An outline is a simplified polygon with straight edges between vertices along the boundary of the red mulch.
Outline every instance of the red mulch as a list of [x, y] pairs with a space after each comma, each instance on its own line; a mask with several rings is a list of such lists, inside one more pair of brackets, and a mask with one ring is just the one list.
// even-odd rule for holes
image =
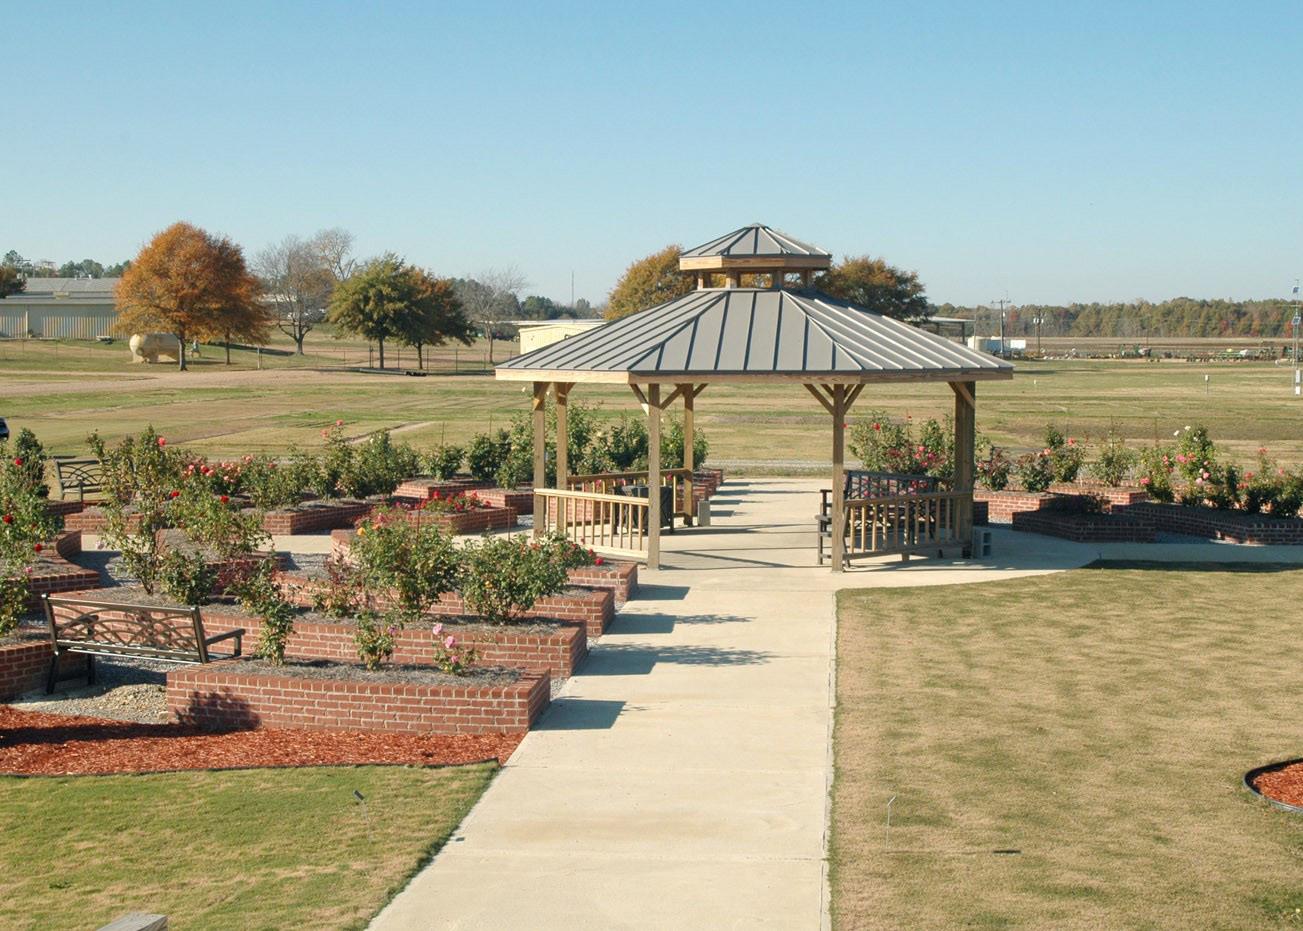
[[372, 764], [455, 765], [496, 759], [504, 764], [523, 735], [416, 735], [362, 732], [338, 732], [267, 728], [216, 733], [178, 724], [144, 724], [24, 711], [0, 704], [0, 774], [33, 775], [80, 775], [210, 769]]
[[1303, 761], [1285, 767], [1260, 774], [1254, 780], [1255, 787], [1265, 796], [1287, 804], [1303, 807]]

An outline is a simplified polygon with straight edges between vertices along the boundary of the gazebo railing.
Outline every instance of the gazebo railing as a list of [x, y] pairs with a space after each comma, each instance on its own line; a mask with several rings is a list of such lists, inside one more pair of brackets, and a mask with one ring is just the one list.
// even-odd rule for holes
[[560, 533], [575, 543], [603, 554], [638, 559], [647, 558], [650, 499], [578, 490], [535, 489], [535, 498], [542, 498], [543, 533]]
[[[648, 484], [649, 472], [644, 470], [600, 473], [568, 476], [567, 484], [570, 489], [612, 495], [618, 486], [630, 484]], [[676, 517], [691, 517], [693, 505], [692, 471], [685, 468], [661, 470], [661, 484], [672, 487], [675, 512]]]
[[963, 524], [966, 514], [971, 513], [971, 492], [929, 492], [925, 493], [847, 500], [845, 504], [847, 537], [846, 557], [920, 553], [967, 545]]

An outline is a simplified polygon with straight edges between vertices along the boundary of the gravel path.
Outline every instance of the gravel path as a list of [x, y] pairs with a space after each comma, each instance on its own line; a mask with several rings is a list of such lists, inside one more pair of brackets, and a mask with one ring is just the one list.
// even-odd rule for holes
[[165, 701], [165, 673], [176, 665], [144, 659], [96, 657], [96, 684], [92, 686], [82, 684], [83, 680], [74, 679], [62, 684], [54, 695], [47, 695], [43, 689], [28, 693], [9, 703], [20, 710], [66, 715], [84, 716], [139, 723], [164, 723], [170, 720]]

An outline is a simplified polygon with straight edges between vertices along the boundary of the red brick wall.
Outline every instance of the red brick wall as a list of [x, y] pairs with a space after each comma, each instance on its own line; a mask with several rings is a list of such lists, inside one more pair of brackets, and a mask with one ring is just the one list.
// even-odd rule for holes
[[1077, 483], [1057, 483], [1050, 486], [1050, 493], [1080, 496], [1091, 496], [1101, 499], [1109, 510], [1115, 507], [1124, 507], [1150, 499], [1147, 491], [1138, 487], [1116, 487], [1090, 482], [1079, 482]]
[[[52, 648], [48, 639], [35, 640], [0, 645], [0, 701], [8, 701], [26, 692], [44, 688], [52, 654]], [[65, 656], [61, 662], [61, 673], [71, 674], [73, 669], [84, 667], [85, 658], [81, 656]]]
[[1080, 495], [1069, 495], [1027, 492], [1023, 491], [993, 491], [983, 488], [976, 488], [974, 492], [974, 500], [987, 502], [988, 509], [988, 520], [992, 523], [1012, 523], [1013, 514], [1026, 511], [1079, 509], [1081, 504]]
[[[549, 671], [556, 678], [570, 677], [588, 656], [588, 640], [584, 626], [576, 624], [563, 626], [550, 633], [531, 633], [507, 627], [488, 633], [451, 624], [445, 630], [464, 644], [475, 647], [480, 665], [499, 665], [537, 671]], [[318, 658], [352, 662], [357, 660], [354, 638], [355, 627], [349, 624], [322, 621], [304, 622], [296, 622], [287, 647], [287, 655], [296, 658]], [[393, 662], [428, 666], [432, 661], [431, 624], [427, 623], [398, 631]], [[236, 628], [245, 628], [244, 653], [252, 654], [261, 629], [261, 621], [210, 606], [201, 609], [205, 629], [210, 635], [223, 633]]]
[[507, 529], [516, 526], [518, 522], [517, 511], [511, 508], [490, 507], [474, 509], [459, 513], [454, 512], [450, 513], [425, 510], [415, 510], [406, 512], [406, 518], [413, 526], [431, 522], [440, 529], [453, 535], [478, 534], [492, 530]]
[[442, 686], [299, 678], [246, 672], [238, 660], [183, 668], [168, 673], [166, 694], [169, 710], [180, 720], [216, 728], [263, 726], [349, 731], [464, 734], [471, 733], [518, 733], [527, 731], [551, 700], [548, 675], [525, 672], [515, 684], [494, 686], [468, 684]]
[[436, 491], [444, 496], [489, 488], [493, 483], [468, 478], [464, 479], [442, 480], [430, 477], [415, 477], [407, 480], [400, 484], [393, 494], [397, 497], [425, 500], [432, 498]]
[[78, 512], [65, 516], [64, 525], [66, 530], [94, 534], [102, 533], [107, 522], [104, 513], [99, 507], [87, 506], [86, 508]]
[[473, 492], [479, 499], [497, 507], [511, 508], [519, 513], [533, 513], [533, 487], [512, 489], [490, 488]]
[[1155, 527], [1153, 522], [1125, 516], [1117, 513], [1089, 514], [1043, 510], [1018, 512], [1012, 515], [1012, 526], [1014, 530], [1049, 535], [1084, 543], [1121, 542], [1150, 543], [1155, 541]]
[[615, 608], [621, 606], [636, 594], [638, 583], [638, 563], [610, 561], [604, 560], [601, 566], [588, 566], [569, 570], [568, 575], [572, 584], [593, 588], [607, 588], [612, 590]]
[[302, 508], [267, 511], [263, 518], [263, 529], [268, 533], [278, 535], [306, 534], [352, 526], [354, 522], [369, 515], [377, 502], [346, 499], [328, 502], [315, 502]]
[[45, 506], [48, 513], [55, 517], [67, 517], [73, 514], [80, 513], [85, 507], [84, 503], [79, 501], [47, 500]]
[[41, 595], [63, 593], [98, 588], [100, 584], [100, 575], [94, 570], [83, 568], [68, 560], [82, 552], [82, 536], [80, 531], [64, 531], [57, 536], [43, 553], [43, 558], [34, 568], [34, 572], [29, 578], [29, 597], [26, 608], [33, 611], [41, 608]]
[[1148, 502], [1142, 502], [1127, 507], [1124, 512], [1129, 516], [1151, 521], [1159, 531], [1186, 534], [1237, 543], [1257, 545], [1303, 545], [1303, 519], [1291, 518], [1279, 518], [1206, 508]]

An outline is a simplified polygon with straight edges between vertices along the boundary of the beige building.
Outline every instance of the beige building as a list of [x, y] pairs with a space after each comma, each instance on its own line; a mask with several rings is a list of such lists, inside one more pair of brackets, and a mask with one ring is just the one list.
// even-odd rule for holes
[[606, 323], [604, 319], [563, 319], [528, 321], [530, 320], [513, 321], [512, 324], [519, 330], [520, 350], [521, 354], [556, 343], [567, 338], [587, 332]]
[[111, 335], [117, 318], [113, 292], [119, 278], [28, 278], [25, 291], [0, 300], [0, 338], [94, 339]]

